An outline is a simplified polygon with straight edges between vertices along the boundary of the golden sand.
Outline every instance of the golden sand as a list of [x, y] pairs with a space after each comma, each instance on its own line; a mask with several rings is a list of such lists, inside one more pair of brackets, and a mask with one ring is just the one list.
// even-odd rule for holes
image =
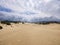
[[8, 26], [9, 25], [1, 24], [0, 25], [1, 26], [3, 27], [2, 31], [0, 28], [0, 45], [60, 45], [60, 24], [51, 24], [45, 25], [31, 24], [26, 23], [28, 24], [13, 24], [12, 22], [12, 24]]

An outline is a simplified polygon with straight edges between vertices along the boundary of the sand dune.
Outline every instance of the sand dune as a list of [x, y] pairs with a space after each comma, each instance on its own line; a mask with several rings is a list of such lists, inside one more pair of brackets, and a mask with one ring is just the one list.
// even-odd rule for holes
[[45, 25], [31, 24], [13, 24], [12, 22], [12, 24], [8, 26], [9, 25], [1, 24], [0, 24], [3, 28], [4, 29], [0, 29], [0, 45], [60, 45], [60, 24], [53, 24]]

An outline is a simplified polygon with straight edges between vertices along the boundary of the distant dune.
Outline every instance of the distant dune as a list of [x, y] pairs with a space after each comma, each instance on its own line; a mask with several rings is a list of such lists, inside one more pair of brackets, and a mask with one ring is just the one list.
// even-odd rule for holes
[[19, 23], [15, 24], [16, 23], [11, 23], [11, 25], [1, 24], [0, 22], [0, 26], [2, 26], [2, 29], [0, 29], [0, 45], [60, 45], [60, 24], [50, 24], [46, 25], [38, 24], [33, 24], [27, 23], [23, 24]]

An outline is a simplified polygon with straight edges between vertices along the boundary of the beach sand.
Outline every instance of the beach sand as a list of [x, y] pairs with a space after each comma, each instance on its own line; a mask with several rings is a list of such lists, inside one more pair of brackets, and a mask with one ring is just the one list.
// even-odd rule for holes
[[60, 24], [53, 24], [43, 25], [39, 24], [41, 25], [37, 24], [30, 24], [28, 23], [24, 24], [20, 24], [22, 23], [16, 24], [12, 23], [11, 25], [0, 24], [1, 27], [2, 25], [3, 29], [0, 29], [0, 45], [60, 45]]

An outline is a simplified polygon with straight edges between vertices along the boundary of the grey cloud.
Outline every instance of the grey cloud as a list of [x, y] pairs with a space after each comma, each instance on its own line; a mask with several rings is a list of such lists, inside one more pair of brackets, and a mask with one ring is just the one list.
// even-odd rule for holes
[[[57, 16], [60, 17], [60, 0], [52, 0], [51, 1], [46, 3], [41, 0], [32, 0], [32, 2], [33, 4], [31, 4], [31, 2], [28, 1], [28, 0], [23, 0], [23, 1], [22, 0], [20, 0], [22, 2], [18, 3], [19, 0], [16, 3], [14, 2], [14, 6], [13, 3], [10, 2], [12, 4], [10, 5], [11, 7], [9, 7], [9, 4], [7, 3], [8, 4], [8, 7], [9, 7], [8, 9], [5, 8], [5, 9], [3, 8], [4, 9], [3, 11], [4, 11], [3, 13], [0, 12], [0, 20], [12, 20], [12, 21], [18, 21], [21, 20], [21, 21], [27, 21], [30, 20], [30, 18], [29, 19], [27, 18], [28, 16], [27, 15], [31, 16], [31, 15], [37, 15], [31, 19], [31, 21], [34, 19], [36, 21], [38, 20], [39, 21], [39, 18], [40, 20], [45, 20], [46, 21], [48, 19], [48, 20], [57, 20], [55, 16]], [[42, 17], [41, 14], [40, 15], [37, 14], [37, 11], [38, 11], [38, 13], [40, 12], [42, 12], [42, 13], [46, 13], [47, 16], [52, 15], [52, 19], [51, 19], [51, 17], [45, 17], [42, 19], [41, 17]], [[7, 11], [10, 11], [9, 8], [11, 8], [12, 7], [12, 10], [16, 9], [17, 11], [16, 10], [14, 14], [10, 14], [10, 12]], [[15, 13], [19, 13], [19, 15], [21, 15], [21, 16], [16, 15]], [[27, 1], [29, 3], [29, 5], [26, 4]], [[4, 6], [4, 5], [2, 5], [3, 3], [0, 3], [0, 5]], [[38, 17], [36, 17], [36, 16], [41, 16], [41, 17], [38, 18]], [[21, 3], [24, 1], [25, 1], [22, 5]], [[9, 2], [10, 0], [6, 1]], [[2, 1], [2, 2], [5, 1], [5, 0]], [[1, 6], [0, 9], [2, 9]], [[7, 12], [7, 13], [4, 13], [4, 12]], [[39, 1], [41, 1], [40, 3]], [[17, 7], [15, 8], [15, 6]], [[1, 12], [2, 10], [0, 10]], [[7, 13], [9, 13], [8, 15]], [[24, 15], [23, 17], [22, 15]], [[6, 2], [4, 4], [5, 4]], [[10, 17], [8, 18], [8, 17]], [[46, 18], [48, 18], [46, 19]], [[0, 0], [1, 1], [1, 0]], [[16, 4], [16, 5], [15, 4]], [[11, 5], [12, 5], [12, 6]], [[5, 6], [6, 7], [6, 6]], [[19, 7], [19, 8], [18, 8]], [[21, 9], [22, 9], [22, 10]], [[23, 10], [24, 9], [24, 10]], [[13, 13], [13, 12], [12, 12]], [[49, 15], [48, 15], [49, 14]], [[44, 16], [45, 16], [45, 15]], [[36, 17], [36, 18], [35, 18]]]
[[42, 2], [43, 3], [38, 4], [38, 2], [34, 8], [36, 10], [38, 10], [43, 12], [48, 13], [52, 15], [58, 15], [59, 17], [60, 13], [60, 0], [54, 0], [50, 1], [50, 2], [46, 4]]

